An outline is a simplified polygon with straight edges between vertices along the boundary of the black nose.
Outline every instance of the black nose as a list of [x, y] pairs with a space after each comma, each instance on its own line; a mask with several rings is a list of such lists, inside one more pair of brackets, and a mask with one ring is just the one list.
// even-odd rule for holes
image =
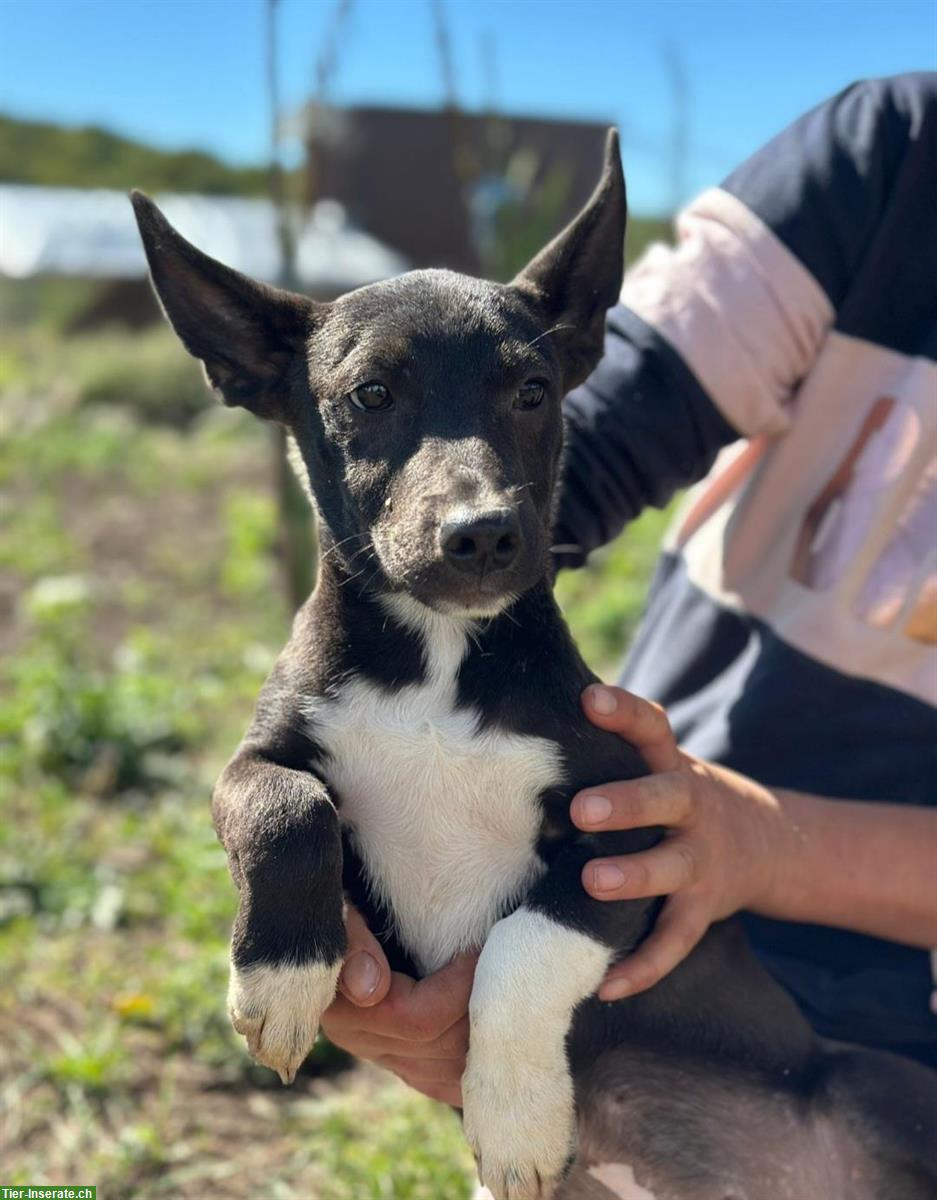
[[446, 560], [455, 568], [468, 572], [482, 574], [490, 570], [504, 570], [516, 559], [521, 546], [519, 518], [512, 509], [502, 509], [480, 514], [466, 521], [457, 521], [444, 524], [440, 532], [440, 541]]

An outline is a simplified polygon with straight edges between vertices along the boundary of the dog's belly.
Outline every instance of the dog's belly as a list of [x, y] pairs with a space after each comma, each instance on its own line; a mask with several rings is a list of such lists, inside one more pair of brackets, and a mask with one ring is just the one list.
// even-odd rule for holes
[[[788, 1091], [785, 1087], [728, 1072], [715, 1060], [709, 1064], [677, 1062], [638, 1051], [621, 1051], [608, 1054], [593, 1074], [579, 1081], [580, 1125], [580, 1163], [555, 1200], [585, 1200], [600, 1196], [625, 1200], [908, 1200], [921, 1194], [897, 1184], [888, 1189], [867, 1150], [845, 1120], [820, 1099]], [[595, 1189], [594, 1180], [604, 1184], [607, 1191]]]
[[516, 903], [544, 868], [534, 849], [542, 818], [539, 794], [563, 780], [559, 747], [547, 740], [493, 730], [479, 731], [476, 712], [453, 708], [453, 691], [430, 684], [406, 687], [392, 694], [354, 678], [333, 698], [315, 701], [307, 707], [311, 733], [327, 755], [320, 769], [339, 801], [341, 819], [364, 863], [371, 889], [392, 915], [399, 941], [425, 973], [437, 969], [462, 950], [482, 945], [493, 923]]

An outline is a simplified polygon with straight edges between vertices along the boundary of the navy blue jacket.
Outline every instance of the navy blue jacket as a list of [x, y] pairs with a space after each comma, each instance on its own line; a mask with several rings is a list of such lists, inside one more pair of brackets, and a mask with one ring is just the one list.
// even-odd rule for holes
[[[614, 536], [647, 505], [661, 505], [692, 483], [667, 540], [641, 626], [622, 671], [621, 685], [665, 704], [683, 747], [770, 785], [836, 798], [933, 806], [937, 795], [937, 73], [858, 83], [797, 121], [677, 219], [678, 246], [654, 248], [628, 273], [621, 304], [609, 314], [604, 358], [592, 377], [567, 399], [568, 451], [557, 541], [581, 547], [565, 561], [573, 566]], [[749, 917], [748, 927], [757, 951], [823, 1034], [897, 1050], [937, 1065], [937, 1021], [929, 1003], [934, 985], [928, 952], [854, 933]]]

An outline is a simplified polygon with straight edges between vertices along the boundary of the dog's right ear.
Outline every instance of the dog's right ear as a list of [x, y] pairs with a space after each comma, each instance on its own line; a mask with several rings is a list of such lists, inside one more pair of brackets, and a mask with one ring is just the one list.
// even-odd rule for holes
[[226, 404], [244, 406], [260, 417], [287, 422], [289, 418], [289, 372], [298, 355], [303, 355], [306, 340], [328, 307], [298, 295], [263, 285], [205, 255], [176, 232], [153, 201], [136, 189], [131, 198], [155, 289], [167, 317], [186, 349], [202, 362], [210, 385]]

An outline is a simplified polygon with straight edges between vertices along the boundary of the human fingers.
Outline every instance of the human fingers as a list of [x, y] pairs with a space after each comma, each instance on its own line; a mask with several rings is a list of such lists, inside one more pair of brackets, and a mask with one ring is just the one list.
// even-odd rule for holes
[[425, 1043], [433, 1041], [466, 1017], [477, 954], [462, 955], [432, 975], [418, 981], [397, 972], [392, 972], [390, 987], [383, 1001], [368, 1011], [367, 1029], [369, 1033], [399, 1040]]
[[370, 1007], [380, 1003], [385, 997], [391, 985], [391, 972], [384, 952], [357, 909], [348, 904], [345, 916], [346, 933], [348, 944], [345, 961], [339, 979], [339, 989], [346, 998], [358, 1007]]
[[665, 904], [650, 935], [631, 955], [608, 972], [598, 992], [600, 1000], [611, 1001], [642, 992], [656, 984], [682, 961], [703, 937], [711, 922], [708, 907], [702, 897], [692, 893], [682, 893], [673, 897]]
[[469, 1041], [469, 1024], [466, 1016], [433, 1041], [421, 1041], [373, 1032], [373, 1017], [376, 1009], [360, 1010], [342, 998], [324, 1014], [322, 1025], [324, 1032], [334, 1044], [360, 1058], [378, 1062], [388, 1056], [413, 1059], [454, 1060], [464, 1061]]
[[702, 872], [703, 849], [696, 839], [679, 835], [665, 839], [649, 850], [633, 854], [592, 860], [583, 867], [581, 878], [584, 888], [593, 898], [601, 900], [616, 900], [646, 898], [667, 895], [689, 887], [699, 879]]
[[420, 980], [413, 980], [406, 976], [395, 976], [393, 986], [384, 1005], [389, 1034], [424, 1042], [434, 1041], [460, 1022], [467, 1020], [468, 1008], [478, 956], [476, 951], [459, 956], [441, 969]]
[[695, 809], [694, 794], [690, 777], [684, 771], [669, 771], [632, 780], [612, 782], [585, 789], [577, 794], [571, 802], [571, 815], [575, 824], [584, 831], [620, 830], [657, 825], [675, 827], [689, 822]]
[[621, 689], [600, 684], [592, 684], [583, 693], [582, 700], [585, 713], [591, 722], [601, 728], [617, 734], [632, 744], [641, 754], [651, 771], [674, 771], [680, 766], [681, 757], [665, 710], [658, 704], [641, 698]]
[[411, 1086], [424, 1085], [450, 1085], [459, 1086], [465, 1067], [465, 1061], [454, 1059], [445, 1060], [427, 1059], [417, 1059], [388, 1055], [376, 1060], [378, 1064], [396, 1074]]

